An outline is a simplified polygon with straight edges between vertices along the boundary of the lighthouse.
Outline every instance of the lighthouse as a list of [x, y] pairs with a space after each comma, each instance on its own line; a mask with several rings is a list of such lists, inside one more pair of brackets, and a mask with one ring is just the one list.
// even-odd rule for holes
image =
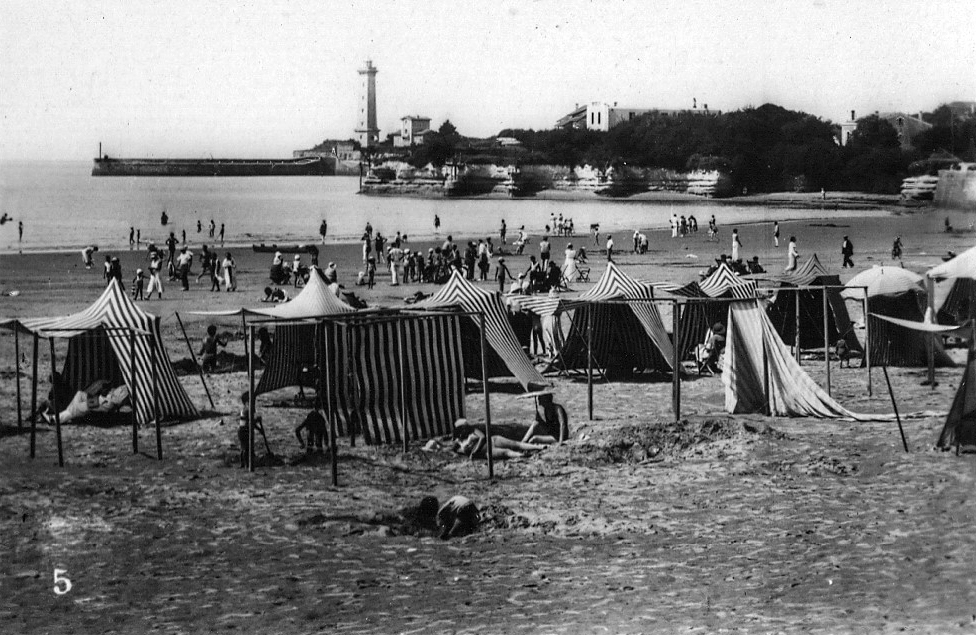
[[361, 80], [360, 93], [357, 114], [357, 126], [355, 130], [356, 137], [363, 149], [368, 148], [378, 143], [379, 131], [377, 126], [376, 103], [376, 76], [378, 69], [374, 67], [371, 60], [366, 60], [364, 68], [358, 70]]

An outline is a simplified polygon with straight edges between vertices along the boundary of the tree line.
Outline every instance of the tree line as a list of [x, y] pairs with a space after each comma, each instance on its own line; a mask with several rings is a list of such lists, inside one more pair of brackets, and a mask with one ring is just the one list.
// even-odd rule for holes
[[410, 162], [418, 167], [430, 163], [440, 166], [451, 160], [466, 162], [513, 162], [521, 164], [552, 164], [570, 167], [587, 164], [601, 168], [618, 167], [722, 170], [728, 174], [736, 191], [759, 192], [798, 190], [852, 190], [879, 193], [897, 193], [904, 178], [914, 172], [932, 170], [933, 164], [927, 160], [936, 151], [968, 161], [976, 161], [976, 116], [955, 116], [949, 106], [942, 106], [925, 117], [934, 127], [915, 136], [912, 150], [902, 150], [896, 129], [875, 114], [861, 119], [846, 146], [838, 145], [839, 127], [829, 121], [771, 104], [717, 115], [684, 113], [668, 116], [649, 113], [617, 125], [608, 132], [579, 129], [504, 129], [497, 136], [517, 138], [522, 145], [512, 148], [491, 147], [479, 141], [462, 137], [449, 121], [411, 151]]

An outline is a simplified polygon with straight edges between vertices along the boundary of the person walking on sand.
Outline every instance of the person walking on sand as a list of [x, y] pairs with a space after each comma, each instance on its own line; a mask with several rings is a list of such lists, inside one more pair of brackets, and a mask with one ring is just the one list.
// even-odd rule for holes
[[224, 246], [225, 226], [222, 222], [220, 228], [219, 233], [219, 237], [220, 243], [222, 247]]
[[773, 237], [774, 247], [778, 248], [779, 244], [780, 230], [778, 221], [774, 221], [773, 233]]
[[791, 236], [789, 240], [788, 249], [788, 264], [784, 271], [794, 271], [797, 267], [797, 262], [799, 255], [797, 248], [795, 236]]
[[743, 246], [739, 238], [738, 229], [733, 229], [732, 233], [732, 237], [731, 258], [733, 262], [739, 260], [739, 249]]
[[853, 245], [846, 234], [843, 239], [841, 253], [843, 257], [843, 261], [842, 268], [855, 267], [852, 258], [854, 252]]
[[327, 222], [324, 218], [320, 225], [319, 232], [321, 239], [321, 243], [324, 245], [326, 241], [327, 230], [328, 228]]
[[613, 262], [613, 257], [612, 259], [614, 243], [612, 235], [608, 235], [607, 242], [606, 241], [607, 261], [609, 262]]

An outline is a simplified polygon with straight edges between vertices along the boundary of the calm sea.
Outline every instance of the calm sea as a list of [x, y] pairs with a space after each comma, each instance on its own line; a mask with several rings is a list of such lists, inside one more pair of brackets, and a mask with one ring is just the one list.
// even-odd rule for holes
[[[587, 232], [591, 223], [600, 223], [602, 232], [617, 231], [624, 241], [634, 229], [666, 227], [671, 213], [694, 214], [702, 227], [713, 213], [721, 224], [779, 220], [810, 216], [810, 212], [708, 203], [678, 204], [655, 202], [516, 200], [473, 199], [459, 200], [371, 197], [357, 195], [358, 177], [279, 177], [221, 178], [91, 177], [91, 162], [0, 162], [0, 213], [15, 219], [0, 226], [0, 251], [71, 249], [93, 244], [108, 248], [127, 246], [130, 226], [141, 230], [143, 240], [162, 242], [168, 231], [185, 232], [190, 243], [208, 242], [207, 229], [210, 219], [226, 226], [226, 241], [230, 244], [315, 241], [322, 218], [328, 219], [330, 239], [357, 241], [367, 221], [387, 236], [400, 232], [419, 238], [432, 236], [434, 215], [441, 218], [441, 235], [452, 233], [462, 236], [497, 235], [501, 220], [505, 218], [511, 236], [523, 224], [530, 234], [538, 235], [554, 214], [572, 218], [578, 234]], [[18, 245], [16, 220], [24, 223], [23, 243]], [[170, 219], [167, 228], [160, 226], [160, 214], [165, 209]], [[197, 234], [197, 220], [203, 224], [203, 233]]]

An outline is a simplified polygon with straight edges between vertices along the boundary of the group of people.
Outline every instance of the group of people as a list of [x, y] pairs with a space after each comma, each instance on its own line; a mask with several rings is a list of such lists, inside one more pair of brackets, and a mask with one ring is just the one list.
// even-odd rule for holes
[[545, 230], [546, 234], [551, 234], [559, 236], [570, 237], [575, 235], [575, 229], [573, 219], [568, 217], [564, 218], [562, 214], [558, 214], [551, 213], [550, 224], [545, 225]]
[[[670, 219], [670, 225], [672, 238], [683, 237], [692, 233], [697, 233], [698, 229], [698, 223], [695, 215], [690, 215], [686, 218], [684, 215], [678, 216], [676, 212], [672, 212]], [[710, 229], [714, 224], [714, 214], [710, 222]]]

